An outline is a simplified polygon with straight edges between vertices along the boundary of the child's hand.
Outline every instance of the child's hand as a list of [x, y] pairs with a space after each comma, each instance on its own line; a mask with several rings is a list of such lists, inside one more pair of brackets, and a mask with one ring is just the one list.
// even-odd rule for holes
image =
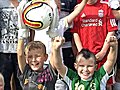
[[117, 37], [115, 36], [111, 36], [107, 38], [106, 41], [110, 46], [110, 47], [114, 47], [118, 44]]
[[60, 48], [63, 44], [65, 41], [64, 37], [56, 36], [58, 37], [55, 37], [52, 43], [52, 46], [54, 50], [56, 50]]
[[[109, 44], [110, 47], [115, 47], [117, 44], [118, 43], [117, 40], [116, 36], [109, 36], [108, 39], [107, 37], [105, 41]], [[99, 52], [95, 55], [97, 60], [98, 61], [102, 60], [104, 58], [105, 54], [105, 53], [101, 51]]]

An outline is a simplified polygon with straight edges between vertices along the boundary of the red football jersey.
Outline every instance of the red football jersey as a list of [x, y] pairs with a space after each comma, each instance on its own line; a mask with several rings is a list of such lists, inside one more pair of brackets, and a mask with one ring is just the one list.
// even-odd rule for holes
[[107, 33], [112, 31], [117, 30], [117, 26], [115, 18], [112, 13], [112, 10], [111, 9], [107, 4], [98, 2], [94, 5], [89, 5], [87, 4], [79, 15], [75, 18], [74, 23], [73, 30], [72, 28], [71, 32], [77, 32], [79, 35], [81, 41], [84, 48], [88, 48], [91, 51], [96, 54], [97, 53], [100, 51], [104, 43], [104, 41], [107, 35]]

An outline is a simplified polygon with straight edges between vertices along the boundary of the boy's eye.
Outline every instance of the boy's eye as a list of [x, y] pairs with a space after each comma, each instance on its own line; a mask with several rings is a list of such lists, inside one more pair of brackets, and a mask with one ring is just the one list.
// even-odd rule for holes
[[41, 56], [40, 54], [38, 54], [34, 56], [38, 57], [42, 57]]
[[84, 65], [79, 65], [79, 67], [84, 67]]
[[[79, 65], [79, 67], [86, 67], [84, 65]], [[93, 65], [88, 65], [87, 67], [93, 67]]]
[[93, 65], [88, 65], [88, 67], [93, 67]]

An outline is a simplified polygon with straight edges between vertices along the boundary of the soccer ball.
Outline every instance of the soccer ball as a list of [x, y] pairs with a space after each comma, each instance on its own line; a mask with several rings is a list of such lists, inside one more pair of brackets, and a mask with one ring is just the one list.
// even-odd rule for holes
[[49, 27], [53, 19], [53, 12], [51, 7], [46, 3], [42, 2], [38, 2], [32, 3], [33, 2], [29, 2], [25, 5], [25, 9], [23, 10], [22, 17], [24, 24], [30, 28], [34, 30], [42, 30], [48, 27], [48, 25]]

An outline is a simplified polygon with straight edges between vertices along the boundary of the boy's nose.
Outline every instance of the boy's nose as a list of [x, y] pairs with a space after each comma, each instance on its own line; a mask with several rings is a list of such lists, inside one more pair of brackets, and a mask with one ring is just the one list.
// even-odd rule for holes
[[33, 57], [32, 60], [33, 61], [35, 61], [37, 59]]
[[87, 71], [88, 69], [88, 67], [86, 65], [84, 68], [84, 71]]

